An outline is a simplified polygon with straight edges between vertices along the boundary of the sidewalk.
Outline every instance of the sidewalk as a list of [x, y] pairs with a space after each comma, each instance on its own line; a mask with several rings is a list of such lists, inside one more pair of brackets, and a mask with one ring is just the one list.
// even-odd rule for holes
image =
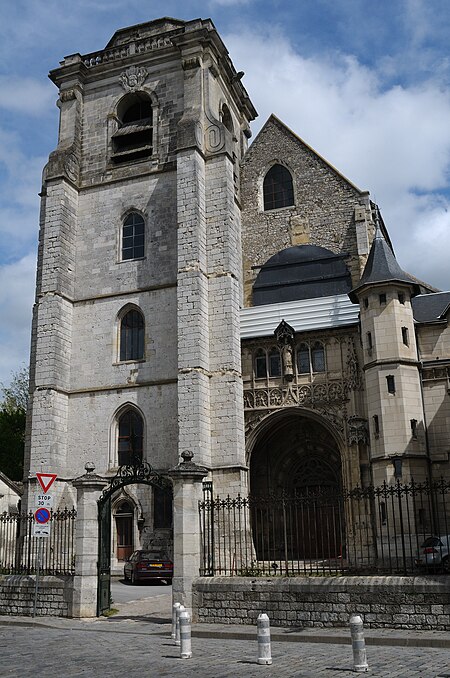
[[[77, 630], [125, 634], [170, 636], [171, 628], [171, 593], [164, 593], [159, 596], [117, 605], [119, 609], [117, 614], [108, 618], [103, 617], [77, 620], [52, 617], [28, 617], [0, 616], [0, 626], [42, 627], [65, 630]], [[437, 648], [450, 649], [450, 633], [446, 631], [420, 631], [405, 629], [367, 629], [365, 631], [366, 646], [375, 646]], [[325, 643], [336, 645], [351, 645], [349, 628], [319, 628], [271, 627], [271, 638], [273, 642]], [[192, 638], [233, 640], [254, 640], [256, 636], [256, 625], [234, 625], [197, 623], [192, 625]]]

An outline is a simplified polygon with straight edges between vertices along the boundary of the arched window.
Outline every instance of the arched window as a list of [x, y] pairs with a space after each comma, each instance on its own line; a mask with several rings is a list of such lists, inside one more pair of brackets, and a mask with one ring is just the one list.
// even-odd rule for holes
[[263, 186], [264, 208], [265, 211], [289, 206], [294, 204], [294, 198], [292, 177], [288, 169], [279, 164], [275, 164], [270, 169], [265, 176]]
[[310, 361], [309, 346], [306, 344], [301, 344], [297, 351], [297, 370], [299, 374], [310, 374]]
[[325, 372], [325, 353], [323, 345], [319, 342], [316, 342], [312, 348], [312, 372]]
[[259, 349], [255, 354], [254, 359], [254, 370], [256, 379], [265, 379], [267, 375], [266, 354], [263, 349]]
[[271, 377], [276, 377], [281, 376], [281, 358], [279, 350], [275, 348], [272, 348], [269, 353], [268, 357], [269, 375]]
[[122, 231], [121, 254], [121, 260], [127, 260], [141, 258], [144, 256], [144, 247], [145, 223], [143, 217], [137, 213], [134, 212], [129, 214], [123, 222]]
[[117, 110], [117, 115], [119, 126], [113, 137], [113, 159], [116, 163], [150, 156], [153, 151], [153, 113], [151, 100], [146, 93], [137, 92], [126, 96], [120, 101]]
[[144, 358], [144, 345], [145, 325], [143, 316], [141, 312], [135, 309], [130, 309], [122, 318], [120, 324], [120, 361], [140, 360]]
[[141, 462], [143, 457], [143, 420], [140, 414], [132, 409], [128, 409], [118, 418], [118, 466], [130, 465], [136, 462]]

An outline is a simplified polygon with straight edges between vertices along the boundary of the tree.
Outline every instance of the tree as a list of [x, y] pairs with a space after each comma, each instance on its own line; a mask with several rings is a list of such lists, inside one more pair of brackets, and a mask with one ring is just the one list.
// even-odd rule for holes
[[25, 367], [14, 373], [9, 386], [0, 385], [3, 398], [0, 404], [0, 470], [13, 480], [22, 480], [23, 474], [24, 447], [26, 412], [28, 400], [28, 371]]

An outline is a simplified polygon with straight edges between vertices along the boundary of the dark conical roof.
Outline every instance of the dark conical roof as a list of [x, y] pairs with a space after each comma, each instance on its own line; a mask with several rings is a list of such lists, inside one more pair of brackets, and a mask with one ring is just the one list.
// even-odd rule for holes
[[368, 286], [391, 282], [397, 282], [404, 283], [414, 288], [414, 294], [420, 293], [420, 288], [417, 282], [407, 273], [401, 269], [397, 261], [393, 252], [384, 238], [377, 220], [377, 226], [375, 235], [367, 261], [366, 265], [358, 285], [348, 294], [352, 302], [358, 303], [358, 293], [364, 288]]

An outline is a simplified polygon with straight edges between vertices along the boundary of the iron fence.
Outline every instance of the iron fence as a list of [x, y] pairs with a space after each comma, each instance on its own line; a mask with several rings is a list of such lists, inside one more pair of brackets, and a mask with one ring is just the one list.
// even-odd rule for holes
[[46, 537], [37, 537], [33, 536], [34, 515], [31, 511], [27, 513], [6, 513], [0, 514], [0, 574], [32, 574], [36, 572], [38, 558], [40, 573], [51, 575], [60, 574], [69, 575], [74, 574], [75, 546], [75, 529], [76, 509], [67, 509], [52, 511], [50, 519], [50, 535]]
[[[338, 492], [328, 488], [320, 488], [314, 491], [304, 490], [291, 495], [213, 497], [210, 484], [204, 486], [204, 500], [199, 503], [202, 546], [200, 574], [205, 576], [222, 575], [284, 575], [391, 574], [417, 574], [419, 570], [416, 562], [417, 554], [425, 539], [433, 535], [448, 535], [450, 531], [450, 482], [442, 479], [435, 482], [386, 484]], [[434, 567], [428, 559], [421, 571], [438, 571], [449, 568], [449, 559], [445, 560], [445, 548], [433, 564], [444, 562], [444, 568]]]

